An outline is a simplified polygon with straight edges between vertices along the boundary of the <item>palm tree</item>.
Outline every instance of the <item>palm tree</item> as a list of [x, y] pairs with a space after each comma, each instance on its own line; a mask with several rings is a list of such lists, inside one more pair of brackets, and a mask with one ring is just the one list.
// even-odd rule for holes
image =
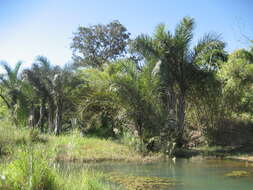
[[155, 69], [156, 73], [158, 73], [160, 77], [160, 90], [162, 94], [162, 99], [164, 103], [164, 107], [168, 115], [168, 119], [172, 118], [176, 119], [178, 131], [178, 138], [181, 139], [184, 130], [185, 122], [185, 97], [191, 82], [201, 68], [196, 64], [200, 62], [199, 60], [203, 60], [201, 56], [208, 48], [214, 52], [218, 52], [220, 53], [206, 55], [211, 60], [210, 63], [217, 61], [213, 58], [221, 57], [225, 57], [225, 53], [223, 50], [225, 44], [214, 35], [207, 35], [199, 42], [195, 48], [191, 49], [191, 43], [193, 36], [194, 22], [193, 18], [185, 17], [176, 27], [174, 34], [166, 30], [165, 24], [158, 25], [154, 34], [152, 37], [145, 35], [138, 36], [133, 45], [133, 50], [139, 53], [148, 61], [152, 60], [157, 62]]
[[[44, 57], [39, 56], [33, 64], [31, 69], [24, 70], [23, 75], [25, 78], [34, 89], [36, 93], [36, 97], [34, 99], [33, 105], [39, 104], [39, 119], [38, 117], [34, 125], [42, 130], [43, 128], [46, 116], [47, 116], [48, 124], [49, 131], [54, 132], [57, 136], [61, 132], [63, 108], [63, 103], [69, 102], [67, 96], [71, 91], [78, 83], [74, 78], [73, 73], [70, 68], [66, 67], [63, 69], [58, 66], [52, 66], [48, 59]], [[31, 114], [35, 114], [35, 112], [31, 111]], [[35, 108], [32, 106], [32, 110]]]
[[22, 62], [18, 62], [13, 69], [5, 62], [1, 62], [1, 66], [5, 69], [5, 74], [0, 75], [0, 81], [1, 81], [0, 85], [1, 91], [0, 96], [3, 100], [5, 103], [7, 107], [11, 112], [11, 116], [16, 126], [18, 125], [18, 120], [21, 119], [21, 120], [24, 118], [20, 118], [26, 111], [27, 104], [25, 96], [22, 90], [23, 84], [22, 79], [21, 81], [19, 73]]
[[[39, 107], [40, 111], [39, 118], [35, 123], [36, 126], [42, 129], [44, 124], [44, 119], [46, 112], [46, 105], [48, 108], [48, 126], [49, 130], [53, 130], [54, 128], [54, 115], [55, 107], [53, 93], [53, 82], [52, 82], [54, 74], [55, 74], [51, 65], [49, 61], [44, 57], [38, 56], [40, 57], [37, 57], [35, 62], [32, 66], [31, 69], [28, 69], [24, 70], [23, 75], [25, 78], [34, 89], [36, 93], [36, 96], [40, 103]], [[35, 109], [32, 105], [31, 115], [35, 114], [33, 110]], [[31, 104], [33, 105], [36, 103], [34, 102]]]
[[114, 89], [119, 100], [119, 103], [126, 111], [128, 118], [133, 121], [134, 125], [134, 130], [136, 130], [140, 139], [141, 143], [145, 143], [150, 138], [154, 136], [159, 135], [159, 125], [163, 122], [160, 110], [160, 103], [158, 99], [157, 88], [157, 77], [152, 74], [153, 67], [152, 63], [146, 64], [140, 68], [133, 62], [128, 60], [122, 60], [110, 65], [110, 67], [114, 67], [114, 73], [111, 73], [111, 82], [113, 89]]

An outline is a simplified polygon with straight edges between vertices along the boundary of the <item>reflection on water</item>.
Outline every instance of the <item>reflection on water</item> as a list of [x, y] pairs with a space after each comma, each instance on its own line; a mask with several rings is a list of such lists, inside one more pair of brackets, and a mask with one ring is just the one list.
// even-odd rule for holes
[[[61, 164], [61, 168], [63, 172], [72, 172], [88, 168], [104, 172], [108, 176], [106, 180], [110, 181], [112, 183], [120, 185], [128, 189], [162, 189], [185, 190], [253, 190], [253, 165], [250, 163], [237, 161], [213, 159], [204, 159], [200, 158], [184, 159], [178, 159], [174, 162], [170, 161], [164, 161], [145, 164], [133, 163], [111, 162], [92, 164], [75, 164], [71, 163], [65, 164]], [[236, 174], [245, 174], [243, 175], [234, 175]]]

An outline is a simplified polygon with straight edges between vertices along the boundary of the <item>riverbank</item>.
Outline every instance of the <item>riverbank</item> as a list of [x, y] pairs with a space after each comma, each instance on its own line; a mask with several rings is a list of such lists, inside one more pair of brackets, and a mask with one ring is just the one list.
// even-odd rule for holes
[[225, 158], [230, 159], [242, 161], [245, 161], [253, 163], [253, 155], [242, 155], [240, 156], [228, 156]]
[[250, 146], [246, 147], [237, 147], [225, 146], [227, 147], [221, 146], [204, 146], [202, 147], [198, 147], [187, 151], [189, 152], [188, 155], [193, 156], [201, 156], [207, 158], [211, 158], [216, 157], [214, 158], [229, 159], [241, 161], [253, 162], [253, 151], [251, 147]]

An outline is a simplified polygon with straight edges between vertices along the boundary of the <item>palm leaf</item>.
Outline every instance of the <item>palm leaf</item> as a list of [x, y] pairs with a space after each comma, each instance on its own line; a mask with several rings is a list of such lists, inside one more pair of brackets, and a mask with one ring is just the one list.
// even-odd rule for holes
[[20, 60], [15, 66], [14, 71], [13, 69], [13, 74], [15, 77], [16, 79], [18, 77], [18, 73], [22, 64], [22, 63]]
[[36, 61], [39, 65], [43, 67], [44, 69], [49, 71], [51, 68], [51, 63], [50, 62], [46, 57], [42, 56], [37, 56]]
[[175, 36], [174, 36], [176, 44], [177, 44], [178, 48], [179, 51], [183, 51], [184, 52], [189, 49], [188, 48], [193, 37], [194, 21], [194, 19], [189, 17], [184, 17], [180, 23], [176, 26], [175, 32]]

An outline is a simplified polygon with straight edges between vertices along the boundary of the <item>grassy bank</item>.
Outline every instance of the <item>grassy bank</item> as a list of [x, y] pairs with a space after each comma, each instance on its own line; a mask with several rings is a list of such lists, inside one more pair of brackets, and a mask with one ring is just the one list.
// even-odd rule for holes
[[5, 157], [5, 159], [11, 159], [13, 153], [19, 150], [32, 144], [34, 150], [38, 150], [44, 154], [47, 158], [53, 161], [64, 161], [87, 162], [116, 161], [137, 161], [144, 162], [159, 159], [162, 155], [156, 154], [148, 155], [144, 156], [128, 146], [115, 141], [106, 139], [102, 139], [95, 137], [83, 137], [76, 131], [66, 135], [57, 136], [40, 134], [37, 130], [33, 131], [28, 129], [17, 129], [10, 126], [7, 124], [4, 126], [0, 127], [0, 156]]
[[60, 161], [66, 161], [89, 162], [113, 161], [135, 161], [144, 162], [159, 159], [161, 155], [156, 155], [154, 154], [146, 156], [145, 157], [130, 147], [112, 140], [102, 139], [94, 137], [82, 137], [77, 133], [71, 133], [73, 134], [58, 137], [52, 136], [48, 137], [47, 147], [55, 152], [53, 156], [55, 160]]

